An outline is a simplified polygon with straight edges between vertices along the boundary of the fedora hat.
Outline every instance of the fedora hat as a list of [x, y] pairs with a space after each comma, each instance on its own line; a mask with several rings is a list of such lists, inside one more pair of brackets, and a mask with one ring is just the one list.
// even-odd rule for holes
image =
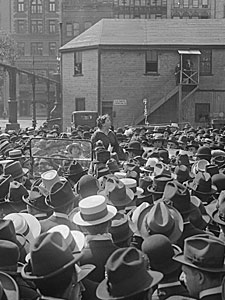
[[106, 189], [108, 197], [109, 203], [107, 204], [111, 204], [115, 206], [115, 207], [126, 206], [130, 204], [134, 199], [134, 194], [132, 190], [126, 187], [124, 183], [121, 180], [113, 178], [108, 178], [106, 182], [105, 191]]
[[210, 165], [207, 165], [205, 169], [207, 173], [209, 173], [211, 177], [214, 175], [219, 174], [219, 169], [217, 165], [213, 164], [208, 164]]
[[151, 186], [147, 188], [149, 192], [150, 193], [160, 195], [162, 195], [167, 182], [171, 181], [174, 179], [170, 176], [166, 175], [156, 175], [153, 179], [153, 181], [152, 186]]
[[22, 264], [18, 263], [20, 255], [20, 251], [18, 246], [13, 242], [6, 240], [0, 240], [0, 270], [6, 272], [7, 274], [14, 275], [21, 272], [21, 265]]
[[221, 173], [217, 174], [216, 174], [212, 176], [212, 183], [215, 187], [216, 185], [217, 191], [219, 193], [223, 190], [225, 189], [225, 174]]
[[112, 158], [110, 158], [106, 163], [106, 167], [110, 169], [108, 170], [112, 173], [118, 172], [120, 171], [119, 166], [116, 160]]
[[216, 165], [217, 165], [219, 169], [224, 168], [225, 164], [225, 156], [223, 155], [217, 155], [219, 156], [212, 157], [211, 162]]
[[25, 175], [29, 172], [29, 169], [25, 168], [22, 168], [21, 163], [18, 161], [14, 161], [14, 162], [7, 164], [4, 166], [3, 171], [4, 175], [11, 175], [13, 179], [17, 179]]
[[128, 188], [132, 190], [135, 196], [139, 196], [140, 195], [144, 192], [143, 189], [137, 186], [137, 181], [135, 179], [131, 178], [123, 178], [119, 180]]
[[0, 201], [4, 201], [5, 197], [8, 195], [9, 191], [10, 183], [12, 180], [12, 176], [10, 175], [3, 175], [1, 176], [0, 177]]
[[98, 179], [111, 173], [110, 172], [110, 171], [108, 167], [102, 166], [98, 168], [97, 167], [96, 174], [97, 179]]
[[77, 182], [83, 175], [87, 173], [87, 169], [83, 169], [81, 165], [80, 165], [78, 161], [73, 161], [70, 165], [66, 173], [65, 172], [65, 177], [73, 177], [74, 181], [76, 181]]
[[96, 268], [97, 267], [91, 264], [87, 264], [80, 266], [77, 264], [75, 264], [75, 267], [77, 275], [77, 282], [80, 282], [82, 280]]
[[126, 147], [126, 151], [130, 152], [131, 151], [135, 153], [135, 155], [141, 155], [145, 152], [144, 151], [140, 142], [138, 141], [130, 141], [128, 144], [127, 149]]
[[77, 262], [81, 258], [82, 254], [78, 253], [72, 254], [71, 248], [66, 242], [62, 235], [58, 232], [53, 232], [51, 233], [43, 233], [36, 239], [34, 244], [31, 250], [29, 263], [25, 264], [21, 271], [21, 274], [24, 279], [31, 280], [42, 280], [46, 279], [51, 278], [61, 273], [66, 270]]
[[56, 170], [49, 170], [41, 174], [41, 177], [42, 181], [40, 185], [40, 187], [46, 195], [48, 195], [51, 189], [51, 188], [55, 183], [60, 181], [60, 178]]
[[221, 193], [218, 200], [215, 204], [212, 209], [213, 210], [211, 215], [213, 220], [218, 224], [223, 225], [224, 227], [225, 223], [225, 195], [223, 190], [223, 193]]
[[80, 211], [75, 214], [73, 218], [73, 222], [78, 225], [83, 226], [88, 226], [97, 225], [108, 221], [112, 219], [116, 214], [117, 210], [114, 206], [106, 204], [106, 200], [104, 196], [100, 195], [92, 195], [94, 196], [87, 197], [83, 199], [79, 202], [79, 205]]
[[169, 274], [176, 270], [180, 268], [180, 264], [176, 262], [172, 259], [174, 255], [178, 254], [182, 252], [180, 248], [172, 243], [167, 236], [160, 234], [155, 234], [146, 238], [145, 238], [142, 244], [142, 251], [148, 256], [150, 264], [150, 268], [153, 270], [158, 271], [164, 274]]
[[101, 163], [106, 164], [106, 163], [110, 158], [110, 151], [107, 150], [103, 148], [104, 149], [100, 148], [102, 149], [98, 149], [95, 153], [95, 160], [94, 158], [93, 163]]
[[211, 149], [207, 146], [202, 146], [200, 147], [199, 147], [197, 151], [196, 156], [200, 158], [205, 158], [203, 157], [207, 158], [211, 158]]
[[1, 272], [0, 270], [0, 295], [2, 294], [1, 300], [18, 300], [20, 299], [19, 294], [19, 289], [17, 284], [15, 280], [9, 275], [4, 272]]
[[45, 196], [42, 192], [39, 186], [34, 183], [32, 186], [30, 191], [28, 191], [28, 195], [27, 196], [23, 196], [22, 199], [24, 202], [25, 203], [31, 207], [43, 212], [48, 213], [52, 212], [52, 209], [48, 206], [46, 205], [45, 200]]
[[61, 181], [57, 182], [52, 186], [48, 196], [46, 197], [45, 202], [47, 206], [54, 210], [54, 209], [66, 206], [67, 205], [74, 202], [75, 200], [76, 199], [71, 186], [69, 182], [66, 179], [65, 181]]
[[147, 202], [143, 202], [137, 207], [135, 207], [130, 210], [127, 214], [128, 219], [129, 223], [130, 226], [132, 230], [135, 234], [139, 232], [138, 231], [137, 224], [140, 213], [146, 208], [151, 205]]
[[83, 233], [79, 231], [75, 230], [70, 230], [70, 228], [68, 226], [64, 225], [58, 225], [53, 227], [46, 232], [50, 233], [55, 232], [59, 232], [63, 237], [66, 241], [67, 243], [70, 247], [72, 252], [74, 253], [81, 252], [81, 251], [84, 247], [85, 241], [85, 237]]
[[149, 289], [154, 286], [162, 279], [163, 275], [159, 272], [153, 271], [146, 271], [146, 263], [143, 257], [143, 253], [135, 248], [131, 247], [125, 248], [118, 249], [111, 254], [106, 263], [105, 268], [106, 277], [98, 286], [96, 292], [97, 297], [100, 299], [110, 300], [111, 299], [121, 299], [133, 296]]
[[189, 188], [190, 188], [195, 192], [201, 194], [208, 195], [213, 194], [217, 192], [217, 187], [212, 184], [212, 180], [210, 174], [205, 172], [201, 172], [197, 173], [193, 181], [188, 184]]
[[41, 231], [41, 226], [39, 222], [33, 215], [26, 213], [13, 213], [6, 215], [4, 218], [4, 220], [12, 220], [13, 223], [15, 228], [16, 233], [18, 233], [24, 235], [27, 240], [31, 243], [33, 242], [35, 238], [36, 238], [40, 235]]
[[188, 181], [192, 179], [193, 179], [193, 175], [189, 170], [187, 166], [183, 165], [179, 165], [175, 167], [174, 174], [175, 179], [179, 182], [182, 183], [186, 181]]
[[97, 179], [94, 176], [86, 174], [85, 175], [81, 177], [77, 184], [77, 191], [83, 199], [84, 198], [92, 195], [96, 195], [99, 189], [99, 183]]
[[138, 218], [137, 226], [138, 230], [143, 238], [147, 237], [154, 234], [161, 234], [165, 235], [169, 238], [172, 243], [178, 240], [182, 234], [183, 230], [183, 221], [182, 217], [178, 211], [174, 207], [167, 205], [163, 202], [159, 202], [151, 205], [143, 210], [140, 214]]
[[28, 191], [23, 184], [18, 182], [14, 180], [15, 181], [10, 182], [9, 191], [9, 192], [6, 198], [8, 199], [6, 200], [12, 204], [18, 204], [23, 203], [22, 200], [23, 197], [27, 197], [29, 195]]
[[215, 273], [225, 272], [224, 256], [225, 250], [225, 244], [218, 238], [212, 235], [208, 234], [202, 235], [196, 235], [192, 237], [185, 239], [184, 244], [184, 252], [175, 256], [174, 260], [183, 264], [191, 267], [197, 269], [208, 272]]
[[133, 232], [130, 227], [129, 225], [128, 218], [126, 215], [120, 212], [117, 212], [117, 213], [114, 217], [111, 222], [111, 225], [109, 231], [111, 233], [112, 237], [114, 243], [119, 243], [125, 241], [130, 238], [133, 234]]

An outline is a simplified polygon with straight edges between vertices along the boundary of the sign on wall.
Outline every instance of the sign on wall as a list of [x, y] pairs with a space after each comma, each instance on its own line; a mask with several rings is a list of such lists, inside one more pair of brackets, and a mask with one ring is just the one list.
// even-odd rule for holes
[[113, 101], [113, 105], [127, 105], [127, 100], [125, 99], [114, 99]]

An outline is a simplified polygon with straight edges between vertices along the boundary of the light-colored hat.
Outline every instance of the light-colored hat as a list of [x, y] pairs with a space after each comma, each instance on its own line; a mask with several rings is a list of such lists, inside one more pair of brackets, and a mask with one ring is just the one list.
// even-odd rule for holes
[[12, 213], [7, 215], [3, 218], [6, 220], [12, 220], [15, 228], [16, 233], [18, 233], [24, 235], [29, 242], [32, 243], [36, 237], [37, 238], [40, 235], [41, 231], [41, 226], [39, 222], [33, 215], [26, 213]]
[[78, 225], [83, 226], [88, 226], [97, 225], [103, 223], [112, 219], [116, 214], [117, 210], [114, 206], [106, 204], [106, 200], [104, 196], [100, 195], [95, 195], [84, 198], [79, 203], [80, 212], [76, 213], [73, 218], [73, 222]]
[[70, 247], [73, 253], [74, 252], [79, 252], [83, 249], [85, 242], [85, 237], [83, 233], [79, 231], [75, 230], [73, 230], [71, 231], [68, 226], [64, 225], [57, 225], [48, 230], [47, 232], [51, 233], [52, 232], [59, 232], [64, 238]]
[[51, 188], [55, 183], [60, 181], [60, 178], [56, 170], [49, 170], [41, 174], [42, 184], [41, 182], [40, 186], [45, 188], [48, 193], [50, 192]]
[[137, 186], [137, 181], [135, 179], [131, 178], [123, 178], [121, 179], [120, 179], [127, 188], [131, 189], [134, 193], [134, 195], [139, 196], [145, 191], [142, 188], [138, 187]]
[[150, 206], [151, 205], [147, 202], [143, 202], [137, 207], [136, 207], [133, 209], [128, 213], [128, 217], [130, 225], [131, 228], [133, 232], [137, 233], [138, 232], [137, 225], [138, 219], [141, 212], [146, 208]]
[[126, 177], [126, 173], [124, 172], [115, 172], [114, 175], [119, 179], [125, 178]]

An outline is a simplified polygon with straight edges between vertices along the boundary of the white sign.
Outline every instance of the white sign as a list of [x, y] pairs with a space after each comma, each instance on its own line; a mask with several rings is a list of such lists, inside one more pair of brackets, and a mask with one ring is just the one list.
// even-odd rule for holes
[[125, 99], [114, 99], [113, 101], [113, 105], [127, 105], [127, 100]]

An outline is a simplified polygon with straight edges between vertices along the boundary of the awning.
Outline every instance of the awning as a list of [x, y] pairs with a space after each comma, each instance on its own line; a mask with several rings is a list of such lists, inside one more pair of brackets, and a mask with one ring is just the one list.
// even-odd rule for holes
[[201, 55], [201, 52], [198, 50], [178, 50], [178, 53], [182, 55]]

